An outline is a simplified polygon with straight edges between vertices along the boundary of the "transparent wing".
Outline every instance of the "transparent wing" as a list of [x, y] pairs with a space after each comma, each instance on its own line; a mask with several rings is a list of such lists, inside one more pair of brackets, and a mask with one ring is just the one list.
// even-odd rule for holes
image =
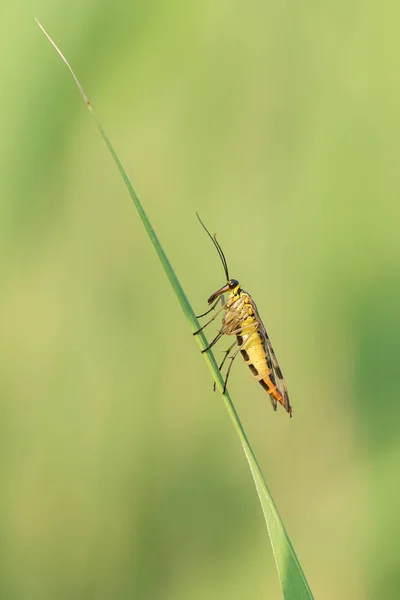
[[254, 313], [258, 320], [260, 329], [261, 329], [264, 335], [264, 346], [266, 353], [268, 368], [269, 366], [271, 372], [270, 377], [272, 381], [276, 386], [280, 392], [284, 401], [285, 408], [289, 413], [291, 408], [290, 405], [288, 392], [286, 384], [272, 345], [264, 325], [260, 317], [256, 306], [253, 300], [251, 298], [251, 302], [254, 312]]
[[[273, 366], [272, 359], [268, 345], [266, 342], [268, 338], [264, 326], [263, 328], [265, 335], [264, 343], [264, 347], [266, 354], [267, 363], [270, 370], [270, 378], [274, 385], [278, 387], [275, 376]], [[269, 395], [274, 411], [278, 410], [277, 409], [277, 401], [272, 397], [274, 396]]]
[[285, 408], [290, 413], [290, 406], [289, 397], [286, 384], [281, 370], [270, 340], [266, 332], [266, 340], [267, 352], [272, 362], [272, 369], [273, 377], [271, 377], [281, 393], [284, 400]]

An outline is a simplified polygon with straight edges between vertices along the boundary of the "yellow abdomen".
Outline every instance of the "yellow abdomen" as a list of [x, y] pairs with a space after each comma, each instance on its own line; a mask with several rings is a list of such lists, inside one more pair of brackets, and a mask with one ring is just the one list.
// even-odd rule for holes
[[[238, 345], [241, 349], [241, 353], [245, 362], [249, 367], [253, 375], [258, 381], [270, 375], [270, 369], [268, 366], [266, 355], [262, 340], [257, 330], [252, 334], [247, 334], [245, 333], [241, 336], [237, 336], [238, 340]], [[241, 339], [242, 337], [242, 344], [240, 344]]]
[[[276, 411], [276, 401], [285, 406], [283, 397], [276, 385], [272, 372], [272, 367], [269, 363], [262, 338], [258, 330], [251, 333], [251, 321], [255, 321], [249, 316], [243, 324], [243, 333], [237, 335], [237, 342], [244, 360], [251, 372], [253, 376], [270, 395], [273, 407]], [[246, 331], [250, 330], [249, 334]]]

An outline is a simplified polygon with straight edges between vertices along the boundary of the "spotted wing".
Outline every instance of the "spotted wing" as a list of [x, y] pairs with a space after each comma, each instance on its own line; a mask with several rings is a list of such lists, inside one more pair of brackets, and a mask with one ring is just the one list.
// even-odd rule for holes
[[[259, 323], [259, 327], [263, 334], [264, 340], [264, 347], [266, 352], [267, 362], [271, 372], [270, 377], [272, 381], [277, 387], [281, 394], [284, 401], [285, 408], [287, 412], [291, 412], [289, 397], [286, 384], [272, 345], [264, 325], [259, 315], [255, 302], [251, 298], [251, 302], [254, 313]], [[276, 410], [276, 401], [274, 401], [274, 410]]]
[[[266, 353], [266, 358], [268, 366], [270, 370], [270, 378], [273, 384], [278, 387], [275, 376], [274, 372], [272, 359], [269, 347], [267, 343], [268, 338], [265, 329], [263, 325], [262, 330], [264, 335], [263, 342], [264, 349]], [[277, 409], [277, 402], [273, 396], [269, 395], [274, 411], [278, 410]]]
[[291, 408], [286, 383], [284, 379], [278, 362], [276, 356], [269, 338], [266, 333], [266, 343], [267, 347], [272, 363], [273, 371], [275, 380], [274, 382], [277, 386], [284, 400], [285, 408], [287, 412], [291, 412]]

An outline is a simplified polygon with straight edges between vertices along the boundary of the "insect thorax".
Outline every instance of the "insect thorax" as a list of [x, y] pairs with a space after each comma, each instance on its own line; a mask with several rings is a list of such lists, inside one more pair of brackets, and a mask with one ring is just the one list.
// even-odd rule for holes
[[226, 311], [223, 320], [223, 324], [228, 335], [233, 334], [238, 332], [238, 329], [242, 329], [253, 324], [256, 320], [253, 311], [249, 294], [243, 290], [239, 290], [236, 294], [232, 292], [228, 298]]

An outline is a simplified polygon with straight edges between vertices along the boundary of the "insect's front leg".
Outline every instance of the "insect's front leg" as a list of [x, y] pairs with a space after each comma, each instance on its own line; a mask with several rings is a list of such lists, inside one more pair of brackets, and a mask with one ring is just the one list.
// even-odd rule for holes
[[[209, 321], [208, 321], [199, 329], [192, 334], [196, 335], [206, 328], [221, 312], [222, 311], [226, 309], [226, 304], [225, 306], [223, 295], [222, 297], [223, 302], [222, 305], [217, 312], [216, 311]], [[195, 318], [201, 318], [201, 317], [206, 315], [210, 312], [215, 309], [216, 306], [220, 300], [220, 298], [217, 299], [217, 300], [211, 308], [211, 309], [202, 315], [201, 315]]]
[[209, 310], [204, 313], [200, 315], [197, 315], [196, 318], [198, 319], [203, 317], [210, 313], [213, 309], [214, 310], [218, 303], [221, 301], [223, 306], [225, 305], [225, 301], [223, 293], [222, 295], [218, 297], [214, 304], [213, 304]]

